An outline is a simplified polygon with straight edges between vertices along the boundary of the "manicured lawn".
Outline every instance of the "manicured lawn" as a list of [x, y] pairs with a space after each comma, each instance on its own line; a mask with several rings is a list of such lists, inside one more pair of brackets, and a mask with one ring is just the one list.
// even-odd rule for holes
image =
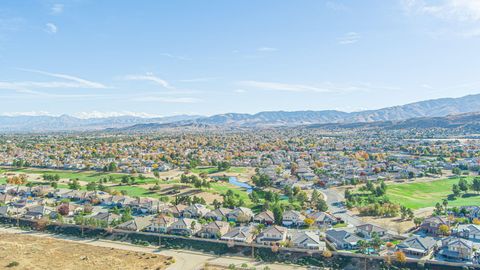
[[141, 187], [133, 186], [113, 186], [112, 189], [120, 191], [124, 190], [127, 191], [127, 195], [131, 197], [147, 197], [156, 198], [160, 197], [158, 194], [147, 189]]
[[[458, 184], [459, 178], [453, 178], [451, 179], [445, 179], [428, 182], [424, 182], [388, 185], [387, 194], [391, 201], [413, 209], [435, 206], [437, 202], [441, 202], [445, 199], [447, 199], [452, 192], [452, 184]], [[449, 206], [453, 206], [476, 205], [480, 204], [480, 196], [469, 191], [469, 194], [467, 194], [462, 197], [451, 200], [449, 200]], [[471, 182], [473, 177], [466, 177], [467, 181]]]

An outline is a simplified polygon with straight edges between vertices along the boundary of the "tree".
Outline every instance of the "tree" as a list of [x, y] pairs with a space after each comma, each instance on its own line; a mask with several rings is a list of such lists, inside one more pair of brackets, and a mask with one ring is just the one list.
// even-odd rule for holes
[[70, 210], [70, 208], [68, 204], [64, 204], [60, 205], [57, 209], [58, 213], [63, 216], [67, 216], [69, 214]]
[[314, 223], [315, 221], [313, 219], [309, 218], [305, 218], [304, 221], [305, 224], [309, 227], [311, 227]]
[[473, 180], [472, 186], [472, 190], [476, 192], [477, 193], [479, 193], [480, 191], [480, 177], [475, 177]]
[[443, 224], [439, 226], [439, 230], [440, 234], [444, 235], [445, 236], [449, 235], [450, 233], [450, 227], [447, 225]]
[[321, 199], [318, 199], [318, 201], [316, 205], [317, 210], [320, 211], [324, 212], [328, 210], [328, 206], [325, 200]]
[[283, 217], [283, 210], [279, 205], [275, 205], [272, 210], [272, 211], [274, 215], [275, 222], [277, 225], [281, 225]]
[[462, 178], [459, 181], [458, 185], [461, 191], [465, 193], [467, 192], [469, 188], [468, 187], [468, 183], [466, 179]]
[[407, 261], [406, 255], [402, 251], [398, 251], [396, 252], [395, 253], [395, 257], [398, 262], [402, 263], [406, 263]]
[[445, 199], [442, 201], [443, 208], [444, 206], [445, 214], [446, 215], [447, 215], [447, 211], [448, 201], [449, 200]]
[[461, 192], [461, 191], [458, 185], [457, 184], [453, 184], [452, 187], [453, 196], [455, 197], [459, 197]]
[[419, 217], [415, 217], [413, 220], [414, 223], [417, 227], [421, 225], [423, 221], [423, 218]]
[[88, 191], [96, 191], [98, 187], [96, 182], [89, 182], [86, 187]]
[[68, 185], [70, 189], [74, 190], [78, 190], [82, 187], [81, 186], [78, 181], [79, 180], [75, 179], [73, 181], [71, 180]]

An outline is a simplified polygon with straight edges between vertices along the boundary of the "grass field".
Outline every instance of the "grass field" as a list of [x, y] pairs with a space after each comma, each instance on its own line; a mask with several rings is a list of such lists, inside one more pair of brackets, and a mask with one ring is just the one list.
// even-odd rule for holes
[[[387, 194], [391, 201], [413, 209], [416, 209], [435, 206], [436, 202], [441, 202], [445, 199], [447, 199], [452, 192], [452, 185], [458, 183], [459, 178], [453, 178], [449, 179], [445, 179], [428, 182], [423, 182], [400, 184], [396, 184], [388, 185]], [[453, 206], [476, 205], [480, 204], [480, 195], [469, 193], [462, 197], [451, 200], [449, 200], [449, 206]], [[465, 178], [470, 182], [472, 181], [472, 177]]]

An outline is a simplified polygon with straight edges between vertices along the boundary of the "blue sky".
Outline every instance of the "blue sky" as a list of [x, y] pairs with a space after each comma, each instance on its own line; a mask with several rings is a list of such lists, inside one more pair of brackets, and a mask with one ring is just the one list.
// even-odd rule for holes
[[351, 111], [379, 108], [433, 98], [452, 97], [480, 93], [480, 0], [367, 0], [363, 1], [307, 0], [182, 0], [118, 1], [110, 0], [30, 1], [2, 0], [0, 7], [0, 115], [32, 114], [68, 114], [86, 117], [127, 114], [148, 116], [153, 115], [200, 114], [205, 115], [232, 112], [251, 113], [270, 110], [316, 110], [333, 109]]

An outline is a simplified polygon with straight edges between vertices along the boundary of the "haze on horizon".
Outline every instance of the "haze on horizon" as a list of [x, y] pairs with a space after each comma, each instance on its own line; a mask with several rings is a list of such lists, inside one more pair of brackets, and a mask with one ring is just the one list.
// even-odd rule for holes
[[253, 113], [261, 111], [326, 110], [354, 111], [380, 108], [435, 98], [463, 96], [480, 92], [478, 73], [480, 66], [480, 2], [475, 0], [451, 0], [337, 1], [333, 0], [249, 1], [140, 1], [132, 2], [80, 0], [70, 1], [32, 0], [26, 1], [4, 0], [0, 6], [0, 115], [54, 115], [67, 114], [84, 117], [128, 115], [149, 116], [188, 114], [209, 115], [228, 112]]

